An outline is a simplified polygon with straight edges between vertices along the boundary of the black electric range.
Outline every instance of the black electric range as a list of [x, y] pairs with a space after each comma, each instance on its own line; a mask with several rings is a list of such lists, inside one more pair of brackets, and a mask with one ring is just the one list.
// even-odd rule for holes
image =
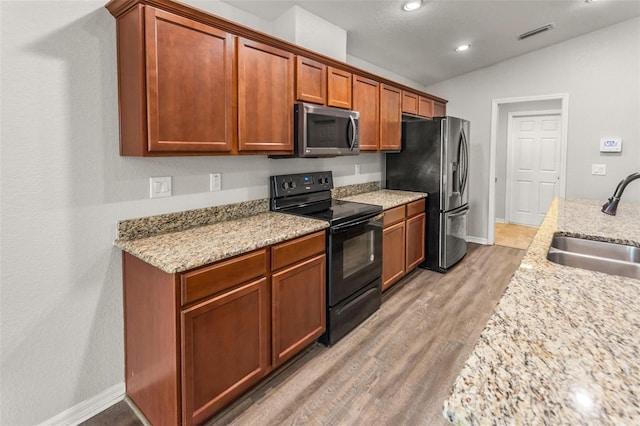
[[271, 211], [299, 215], [329, 222], [326, 245], [327, 249], [327, 323], [326, 332], [319, 340], [326, 344], [333, 344], [345, 335], [378, 309], [381, 303], [382, 241], [382, 206], [331, 199], [333, 177], [331, 171], [270, 176]]

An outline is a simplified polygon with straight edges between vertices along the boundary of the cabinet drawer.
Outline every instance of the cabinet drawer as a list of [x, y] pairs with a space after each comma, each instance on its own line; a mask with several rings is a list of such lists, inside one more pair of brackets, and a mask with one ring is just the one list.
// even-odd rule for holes
[[400, 221], [404, 220], [405, 216], [405, 204], [400, 206], [384, 211], [384, 218], [383, 222], [385, 227], [391, 225]]
[[320, 231], [306, 236], [277, 245], [272, 247], [271, 256], [272, 270], [276, 270], [293, 263], [311, 256], [325, 251], [325, 231]]
[[424, 199], [420, 199], [420, 200], [412, 202], [408, 204], [407, 205], [407, 218], [414, 216], [425, 211], [425, 201]]
[[267, 266], [267, 261], [266, 250], [263, 249], [225, 261], [220, 262], [208, 267], [185, 273], [181, 275], [181, 297], [182, 305], [189, 303], [232, 287], [252, 279], [266, 274]]

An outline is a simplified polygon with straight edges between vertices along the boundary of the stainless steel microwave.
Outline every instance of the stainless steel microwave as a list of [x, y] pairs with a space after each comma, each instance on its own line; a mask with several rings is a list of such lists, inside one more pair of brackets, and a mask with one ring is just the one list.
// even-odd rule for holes
[[359, 112], [299, 102], [294, 105], [294, 130], [295, 155], [299, 157], [332, 157], [359, 154]]

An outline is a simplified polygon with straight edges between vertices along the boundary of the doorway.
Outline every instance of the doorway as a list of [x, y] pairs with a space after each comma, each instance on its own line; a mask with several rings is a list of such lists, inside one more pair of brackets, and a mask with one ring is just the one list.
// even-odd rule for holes
[[506, 198], [505, 223], [536, 227], [540, 225], [554, 197], [558, 195], [558, 182], [560, 175], [561, 121], [561, 113], [557, 110], [550, 111], [539, 111], [513, 112], [508, 113]]
[[[495, 224], [508, 222], [533, 223], [524, 221], [510, 210], [512, 206], [523, 211], [544, 211], [535, 213], [540, 221], [548, 206], [543, 208], [544, 200], [554, 196], [565, 197], [568, 108], [568, 94], [558, 94], [531, 97], [497, 99], [492, 101], [491, 138], [489, 165], [489, 210], [487, 220], [488, 244], [496, 244], [496, 235]], [[527, 141], [528, 147], [519, 152], [509, 148], [509, 139], [514, 137], [514, 121], [519, 117], [537, 117], [557, 115], [556, 132], [559, 142], [547, 140], [535, 142]], [[518, 173], [508, 172], [514, 168], [507, 166], [509, 162], [517, 164], [512, 157], [525, 155], [525, 160], [533, 159], [529, 152], [539, 143], [554, 147], [554, 164], [559, 158], [559, 165], [551, 167], [548, 164], [553, 154], [544, 159], [541, 169], [556, 168], [555, 181], [553, 186], [538, 177], [537, 181], [544, 181], [542, 188], [534, 182], [531, 175], [526, 178], [521, 178], [519, 184], [508, 183], [516, 180]], [[529, 122], [524, 126], [525, 130], [536, 126], [546, 126], [541, 135], [546, 136], [545, 132], [552, 127], [551, 120], [543, 120], [537, 124]], [[522, 197], [521, 192], [528, 192], [532, 197]], [[542, 190], [543, 194], [537, 198], [533, 195]], [[544, 151], [549, 147], [542, 147]], [[536, 161], [540, 165], [542, 161]]]

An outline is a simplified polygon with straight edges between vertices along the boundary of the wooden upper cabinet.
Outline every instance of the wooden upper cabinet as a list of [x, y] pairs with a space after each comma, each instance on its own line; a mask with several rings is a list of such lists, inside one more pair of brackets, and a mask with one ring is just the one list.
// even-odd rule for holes
[[401, 137], [402, 91], [399, 89], [382, 83], [380, 86], [380, 150], [401, 150]]
[[402, 112], [404, 113], [416, 115], [428, 118], [433, 118], [434, 114], [434, 102], [433, 100], [416, 94], [411, 92], [403, 91], [402, 98]]
[[[361, 111], [360, 149], [364, 151], [401, 150], [401, 112], [429, 117], [446, 115], [446, 105], [440, 99], [409, 89], [405, 92], [390, 81], [359, 70], [345, 63], [329, 60], [308, 50], [171, 0], [111, 0], [105, 7], [116, 17], [120, 132], [120, 154], [124, 156], [159, 156], [244, 154], [293, 155], [293, 105], [296, 100], [347, 109]], [[351, 73], [362, 73], [379, 82], [363, 78]], [[372, 93], [376, 84], [378, 92], [376, 102]], [[377, 136], [372, 134], [375, 125]]]
[[434, 102], [432, 99], [427, 98], [420, 96], [418, 106], [418, 115], [428, 118], [433, 118]]
[[413, 114], [417, 115], [419, 107], [419, 96], [416, 94], [411, 92], [403, 91], [402, 94], [402, 112], [405, 113]]
[[293, 152], [293, 108], [294, 98], [293, 87], [295, 58], [292, 53], [261, 43], [238, 37], [238, 143], [240, 152], [261, 152], [289, 154]]
[[351, 109], [352, 91], [352, 74], [348, 72], [328, 66], [327, 69], [327, 82], [328, 88], [327, 101], [327, 105], [340, 108]]
[[380, 135], [379, 130], [379, 82], [362, 77], [357, 75], [353, 75], [352, 86], [352, 109], [360, 112], [359, 123], [359, 145], [360, 151], [379, 151], [379, 139]]
[[171, 153], [218, 153], [231, 152], [235, 144], [236, 127], [233, 97], [234, 92], [233, 81], [235, 59], [234, 46], [234, 36], [210, 26], [151, 7], [138, 5], [117, 21], [121, 140], [121, 155], [165, 155]]
[[326, 105], [327, 93], [327, 66], [319, 62], [300, 56], [296, 56], [296, 100]]

